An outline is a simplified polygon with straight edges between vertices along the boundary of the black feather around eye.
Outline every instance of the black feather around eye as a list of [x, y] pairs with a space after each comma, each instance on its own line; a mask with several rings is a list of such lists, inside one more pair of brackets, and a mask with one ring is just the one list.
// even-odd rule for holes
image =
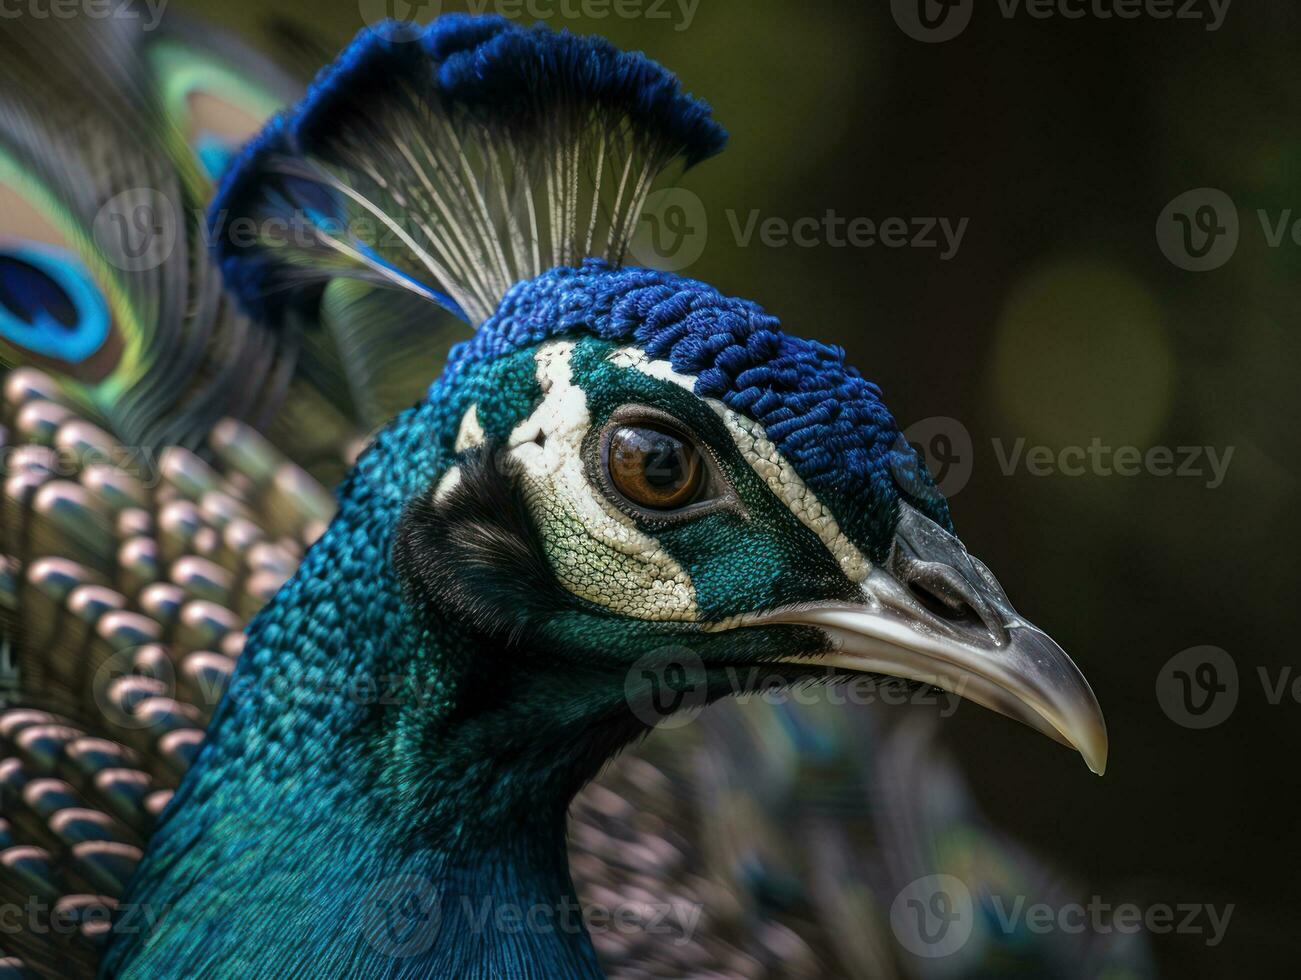
[[554, 576], [541, 538], [519, 490], [516, 464], [490, 446], [469, 454], [460, 464], [461, 479], [450, 491], [436, 500], [433, 488], [410, 503], [400, 521], [393, 551], [394, 566], [410, 601], [439, 615], [468, 622], [481, 632], [507, 643], [517, 643], [555, 613], [574, 604], [573, 596], [561, 587]]

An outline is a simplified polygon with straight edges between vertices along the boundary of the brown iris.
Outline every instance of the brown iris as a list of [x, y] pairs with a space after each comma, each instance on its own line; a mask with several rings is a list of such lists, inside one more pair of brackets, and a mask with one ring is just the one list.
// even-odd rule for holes
[[681, 508], [693, 502], [703, 484], [704, 468], [697, 448], [679, 435], [666, 429], [628, 425], [615, 428], [609, 436], [607, 462], [610, 479], [616, 489], [636, 505], [655, 510], [672, 510]]

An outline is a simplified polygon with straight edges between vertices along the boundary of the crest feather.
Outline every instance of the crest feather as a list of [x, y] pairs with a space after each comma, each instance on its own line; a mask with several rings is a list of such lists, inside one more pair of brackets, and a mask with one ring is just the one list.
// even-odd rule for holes
[[215, 247], [229, 283], [255, 313], [274, 321], [295, 309], [312, 311], [329, 279], [348, 277], [411, 291], [476, 325], [489, 318], [511, 286], [558, 266], [574, 266], [590, 256], [620, 265], [653, 181], [678, 158], [688, 167], [720, 151], [727, 137], [704, 103], [683, 93], [675, 76], [641, 54], [623, 53], [602, 39], [516, 26], [503, 18], [448, 15], [432, 23], [415, 41], [376, 27], [363, 32], [314, 85], [302, 103], [267, 126], [233, 166], [209, 214]]

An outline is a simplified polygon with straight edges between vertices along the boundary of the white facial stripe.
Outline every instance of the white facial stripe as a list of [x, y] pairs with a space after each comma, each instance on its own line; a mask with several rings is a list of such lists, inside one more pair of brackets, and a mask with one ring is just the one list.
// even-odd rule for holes
[[668, 361], [651, 359], [644, 351], [634, 347], [623, 347], [610, 352], [607, 359], [618, 367], [636, 370], [648, 376], [673, 383], [694, 394], [695, 378], [676, 372]]
[[544, 396], [530, 417], [519, 424], [509, 437], [508, 448], [522, 467], [525, 499], [536, 519], [556, 573], [563, 585], [575, 594], [628, 616], [650, 620], [695, 621], [698, 617], [694, 588], [685, 570], [650, 537], [646, 535], [589, 484], [582, 456], [582, 442], [591, 422], [585, 391], [572, 383], [570, 360], [574, 344], [569, 341], [556, 341], [540, 347], [536, 355], [537, 377]]
[[[760, 424], [732, 410], [718, 399], [704, 399], [723, 421], [743, 457], [784, 505], [823, 542], [852, 582], [866, 581], [872, 565], [841, 531], [833, 515], [820, 501], [769, 439]], [[651, 359], [639, 348], [625, 347], [612, 352], [609, 359], [619, 366], [637, 370], [649, 376], [670, 381], [694, 392], [694, 378], [676, 372], [668, 361]]]
[[462, 472], [459, 465], [452, 465], [439, 481], [435, 489], [434, 497], [435, 501], [444, 501], [453, 490], [460, 484], [462, 477]]
[[477, 404], [472, 404], [461, 420], [454, 446], [454, 451], [459, 454], [482, 445], [485, 440], [485, 434], [478, 417]]

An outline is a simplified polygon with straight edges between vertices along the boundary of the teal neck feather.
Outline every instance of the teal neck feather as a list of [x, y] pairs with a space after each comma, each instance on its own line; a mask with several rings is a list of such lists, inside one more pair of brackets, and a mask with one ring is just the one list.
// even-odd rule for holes
[[[548, 669], [545, 659], [514, 650], [509, 673], [501, 654], [460, 624], [427, 620], [405, 602], [388, 554], [404, 501], [431, 486], [450, 456], [438, 434], [453, 431], [460, 398], [431, 398], [388, 428], [341, 489], [341, 513], [295, 577], [253, 623], [231, 688], [210, 728], [210, 740], [170, 805], [123, 903], [153, 909], [162, 922], [148, 934], [116, 936], [104, 963], [107, 975], [150, 976], [165, 972], [346, 975], [496, 977], [600, 976], [578, 913], [565, 850], [565, 812], [573, 794], [634, 734], [615, 692]], [[244, 950], [252, 962], [231, 960]]]

